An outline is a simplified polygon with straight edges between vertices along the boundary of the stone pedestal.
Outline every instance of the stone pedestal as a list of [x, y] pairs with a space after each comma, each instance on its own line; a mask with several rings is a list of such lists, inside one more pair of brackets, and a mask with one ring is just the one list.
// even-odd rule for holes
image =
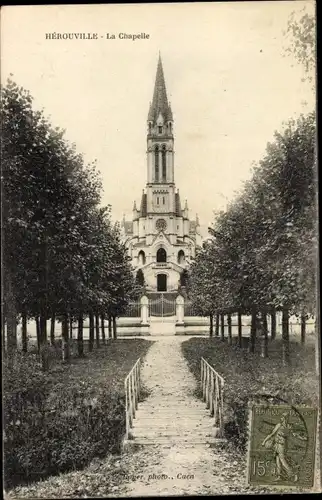
[[176, 318], [175, 331], [175, 335], [184, 335], [185, 333], [184, 318], [184, 298], [182, 295], [178, 295], [176, 299]]
[[176, 299], [176, 324], [179, 325], [183, 325], [184, 323], [184, 299], [182, 295], [178, 295]]
[[141, 306], [141, 320], [140, 335], [150, 335], [149, 328], [150, 330], [149, 319], [149, 309], [148, 307], [149, 301], [147, 296], [143, 295], [140, 300]]

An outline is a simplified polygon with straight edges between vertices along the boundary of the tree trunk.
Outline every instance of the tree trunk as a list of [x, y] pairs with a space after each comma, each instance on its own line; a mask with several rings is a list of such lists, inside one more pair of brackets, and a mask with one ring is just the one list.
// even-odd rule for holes
[[267, 315], [264, 311], [262, 314], [262, 319], [264, 331], [266, 331], [266, 334], [268, 334], [268, 326]]
[[222, 314], [220, 315], [221, 323], [221, 340], [224, 341], [225, 339], [225, 319], [224, 314]]
[[73, 339], [73, 318], [72, 314], [70, 314], [69, 321], [69, 338], [72, 339]]
[[22, 350], [23, 352], [27, 352], [28, 348], [27, 331], [27, 316], [25, 312], [22, 315]]
[[289, 364], [290, 359], [289, 344], [289, 312], [287, 308], [283, 308], [282, 315], [282, 354], [283, 364], [285, 365]]
[[215, 323], [215, 336], [218, 337], [219, 335], [219, 327], [220, 317], [218, 313], [216, 314]]
[[56, 319], [55, 314], [53, 311], [51, 318], [50, 331], [50, 339], [51, 345], [54, 345], [55, 343], [55, 323]]
[[320, 357], [321, 341], [320, 320], [320, 308], [318, 304], [315, 320], [314, 326], [315, 340], [315, 363], [316, 375], [318, 376], [322, 375], [320, 373], [320, 363], [321, 365]]
[[209, 336], [210, 338], [213, 337], [213, 314], [210, 314], [209, 318], [210, 318]]
[[228, 330], [228, 344], [231, 345], [232, 345], [232, 319], [231, 314], [230, 312], [227, 316]]
[[100, 346], [99, 329], [100, 328], [99, 321], [99, 316], [97, 313], [95, 316], [95, 324], [96, 340], [96, 347], [99, 348]]
[[108, 317], [108, 338], [112, 338], [112, 317], [110, 314]]
[[47, 325], [46, 316], [43, 311], [40, 314], [39, 321], [38, 319], [39, 325], [39, 346], [41, 362], [42, 366], [42, 370], [46, 372], [48, 371], [50, 367], [50, 363], [49, 352], [47, 342]]
[[41, 345], [42, 345], [46, 344], [47, 340], [47, 323], [46, 316], [43, 311], [40, 316], [40, 333]]
[[94, 344], [94, 316], [92, 312], [90, 312], [89, 315], [89, 352], [92, 352]]
[[66, 313], [63, 315], [62, 322], [62, 357], [63, 361], [68, 362], [70, 358], [69, 339], [68, 316]]
[[261, 337], [261, 357], [267, 358], [268, 354], [268, 333], [267, 314], [263, 312], [262, 311], [261, 318], [261, 324], [262, 328]]
[[[5, 352], [6, 346], [6, 308], [4, 298], [4, 291], [3, 278], [1, 281], [1, 319], [0, 317], [1, 323], [1, 328], [2, 342], [3, 352]], [[4, 275], [4, 271], [3, 269], [3, 273]]]
[[78, 316], [78, 335], [77, 339], [78, 355], [79, 357], [83, 357], [84, 356], [84, 352], [83, 333], [83, 315], [81, 311]]
[[39, 316], [37, 316], [35, 317], [36, 327], [37, 343], [38, 353], [40, 353], [41, 341], [41, 334], [40, 325]]
[[[6, 312], [2, 311], [1, 318], [1, 326], [2, 344], [3, 352], [7, 351], [6, 350], [6, 318], [5, 313]], [[4, 310], [4, 307], [3, 308]]]
[[271, 314], [271, 338], [273, 341], [276, 337], [276, 311], [274, 310]]
[[7, 348], [8, 352], [11, 352], [17, 349], [17, 328], [16, 311], [14, 305], [11, 305], [9, 312], [8, 310], [7, 323]]
[[102, 340], [104, 345], [106, 344], [105, 329], [105, 318], [104, 314], [101, 314], [101, 324], [102, 336]]
[[16, 308], [15, 297], [12, 288], [11, 278], [8, 275], [8, 280], [7, 287], [8, 285], [7, 302], [7, 312], [6, 316], [7, 322], [7, 349], [9, 353], [17, 349], [17, 312]]
[[117, 331], [116, 316], [113, 315], [113, 338], [116, 339], [117, 339]]
[[254, 308], [254, 310], [252, 310], [251, 319], [251, 326], [249, 342], [249, 351], [250, 353], [254, 353], [255, 351], [256, 333], [257, 327], [257, 312]]
[[242, 315], [240, 311], [238, 311], [238, 343], [239, 347], [242, 347]]
[[306, 331], [306, 317], [305, 315], [301, 315], [301, 343], [303, 344], [305, 343]]

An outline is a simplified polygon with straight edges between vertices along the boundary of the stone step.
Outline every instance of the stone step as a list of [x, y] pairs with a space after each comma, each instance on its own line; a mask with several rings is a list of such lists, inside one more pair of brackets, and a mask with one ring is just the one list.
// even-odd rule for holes
[[185, 399], [181, 400], [175, 399], [177, 400], [170, 401], [166, 396], [162, 395], [156, 395], [155, 397], [147, 399], [147, 400], [140, 402], [141, 405], [146, 405], [155, 407], [162, 406], [168, 407], [177, 406], [185, 406], [201, 408], [206, 406], [206, 403], [202, 401], [190, 401]]
[[147, 435], [152, 432], [164, 433], [168, 435], [169, 433], [184, 434], [197, 434], [195, 433], [202, 434], [213, 434], [217, 432], [218, 427], [202, 426], [198, 426], [192, 427], [186, 426], [182, 427], [166, 426], [159, 425], [151, 426], [148, 430], [145, 426], [139, 425], [134, 425], [132, 428], [132, 432], [135, 433], [145, 434]]
[[171, 410], [180, 409], [178, 410], [184, 409], [188, 409], [201, 411], [206, 409], [206, 405], [201, 404], [197, 405], [187, 403], [183, 403], [177, 402], [172, 404], [167, 402], [158, 402], [154, 404], [143, 402], [139, 403], [141, 409], [141, 407], [147, 408], [152, 410], [160, 408], [167, 409], [173, 409]]
[[140, 422], [135, 422], [134, 420], [132, 429], [148, 432], [157, 431], [155, 430], [167, 431], [167, 430], [180, 432], [212, 432], [218, 428], [213, 425], [202, 424], [200, 425], [189, 424], [181, 426], [168, 424], [156, 423], [152, 425], [148, 426], [148, 427]]
[[156, 391], [154, 392], [149, 397], [149, 398], [145, 400], [146, 403], [150, 402], [152, 405], [155, 401], [155, 403], [160, 403], [159, 398], [165, 398], [161, 401], [165, 404], [177, 404], [181, 403], [200, 406], [201, 405], [206, 403], [200, 399], [192, 399], [194, 398], [189, 399], [186, 397], [182, 397], [178, 396], [174, 397], [170, 397], [168, 394], [164, 394], [163, 392]]
[[[150, 393], [154, 393], [159, 391], [163, 391], [165, 392], [173, 399], [176, 397], [181, 397], [182, 399], [185, 394], [185, 392], [186, 386], [184, 382], [175, 385], [175, 392], [174, 389], [174, 385], [172, 380], [170, 379], [168, 383], [166, 383], [166, 382], [161, 385], [154, 385]], [[171, 372], [172, 373], [164, 374], [167, 377], [173, 377], [173, 373]], [[191, 393], [191, 397], [195, 397], [192, 390]]]
[[138, 404], [153, 407], [181, 407], [202, 408], [206, 408], [206, 403], [201, 401], [195, 401], [197, 402], [186, 400], [179, 400], [169, 401], [168, 397], [161, 395], [157, 396], [144, 401], [139, 402]]
[[186, 398], [179, 398], [181, 397], [170, 399], [168, 395], [168, 394], [162, 392], [157, 391], [150, 395], [149, 398], [144, 401], [144, 402], [148, 403], [148, 402], [153, 404], [155, 403], [157, 404], [161, 402], [165, 404], [184, 404], [195, 405], [199, 406], [203, 404], [206, 404], [201, 400], [197, 400], [192, 399], [190, 400]]
[[221, 443], [227, 441], [217, 438], [212, 437], [204, 438], [206, 437], [190, 439], [192, 438], [172, 437], [163, 437], [153, 438], [135, 437], [127, 441], [127, 444], [144, 445], [142, 446], [149, 445], [153, 446], [154, 445], [168, 447], [174, 446], [191, 447], [210, 445], [217, 445]]
[[147, 428], [150, 426], [160, 425], [169, 426], [175, 426], [179, 427], [184, 426], [194, 426], [199, 425], [206, 426], [210, 427], [215, 425], [214, 419], [204, 417], [200, 418], [192, 418], [190, 419], [185, 417], [176, 419], [172, 418], [169, 415], [167, 418], [157, 417], [147, 417], [137, 416], [133, 421], [136, 426], [138, 424]]
[[138, 438], [155, 439], [168, 439], [190, 440], [194, 441], [211, 439], [216, 437], [216, 433], [211, 431], [207, 432], [185, 432], [177, 430], [158, 430], [147, 432], [143, 429], [133, 429], [131, 434], [134, 439]]
[[166, 428], [173, 429], [186, 429], [190, 430], [197, 429], [213, 429], [217, 427], [211, 422], [202, 422], [194, 421], [187, 423], [179, 424], [175, 422], [164, 422], [161, 420], [156, 421], [152, 421], [149, 423], [143, 422], [140, 420], [133, 420], [133, 428], [155, 429], [157, 428], [168, 429]]
[[194, 403], [201, 403], [204, 401], [200, 398], [195, 396], [194, 394], [188, 395], [184, 393], [185, 389], [183, 385], [175, 394], [173, 391], [173, 384], [171, 387], [169, 384], [169, 391], [163, 389], [166, 389], [163, 387], [158, 388], [154, 387], [152, 391], [151, 391], [149, 395], [149, 399], [151, 399], [160, 394], [166, 397], [168, 401], [174, 402], [179, 401], [184, 401], [191, 404]]
[[198, 412], [202, 413], [209, 409], [204, 405], [200, 406], [186, 405], [182, 404], [174, 405], [162, 405], [164, 404], [156, 405], [152, 405], [142, 403], [138, 405], [138, 410], [143, 409], [151, 411], [156, 411], [160, 410], [176, 412], [174, 411], [185, 411]]
[[158, 409], [153, 410], [144, 408], [136, 410], [135, 416], [142, 418], [168, 418], [177, 419], [175, 418], [186, 419], [194, 418], [207, 419], [212, 418], [209, 410], [192, 410], [187, 409], [175, 410], [171, 411], [170, 409]]
[[151, 412], [138, 412], [138, 410], [135, 414], [135, 419], [143, 419], [147, 422], [151, 420], [160, 419], [174, 421], [174, 420], [183, 421], [195, 420], [206, 421], [212, 420], [212, 417], [208, 414], [204, 413], [204, 414], [197, 413], [179, 412], [175, 413], [167, 412], [161, 412], [163, 411], [153, 413]]
[[181, 423], [195, 421], [206, 422], [210, 422], [208, 423], [214, 422], [214, 418], [209, 415], [211, 414], [204, 414], [196, 413], [192, 414], [186, 413], [174, 413], [160, 412], [156, 413], [146, 412], [139, 412], [137, 411], [135, 415], [135, 420], [140, 420], [144, 421], [147, 426], [150, 421], [155, 421], [176, 422]]

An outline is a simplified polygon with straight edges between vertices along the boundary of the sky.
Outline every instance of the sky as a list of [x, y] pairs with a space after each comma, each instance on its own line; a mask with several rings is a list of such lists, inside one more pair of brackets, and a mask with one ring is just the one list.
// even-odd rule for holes
[[[175, 182], [180, 191], [182, 203], [187, 199], [192, 219], [198, 213], [201, 225], [206, 227], [213, 221], [213, 211], [223, 209], [250, 176], [252, 164], [263, 157], [267, 143], [273, 139], [274, 131], [282, 128], [283, 122], [315, 108], [315, 95], [310, 84], [302, 81], [305, 70], [291, 57], [285, 57], [284, 47], [289, 43], [284, 33], [290, 14], [294, 11], [298, 14], [305, 6], [309, 12], [314, 12], [314, 2], [291, 1], [225, 2], [176, 4], [12, 6], [1, 8], [1, 78], [3, 84], [11, 73], [15, 82], [31, 92], [36, 110], [43, 108], [53, 124], [66, 130], [65, 138], [75, 144], [88, 163], [95, 159], [102, 176], [104, 191], [101, 203], [112, 205], [113, 218], [120, 220], [124, 214], [130, 219], [134, 200], [139, 204], [142, 191], [146, 183], [146, 146], [147, 114], [153, 91], [159, 51], [162, 58], [167, 90], [174, 116], [175, 152]], [[97, 39], [46, 39], [46, 33], [97, 33]], [[133, 34], [146, 33], [150, 38], [135, 40], [119, 38], [119, 33]], [[106, 39], [106, 33], [114, 34], [116, 38]]]

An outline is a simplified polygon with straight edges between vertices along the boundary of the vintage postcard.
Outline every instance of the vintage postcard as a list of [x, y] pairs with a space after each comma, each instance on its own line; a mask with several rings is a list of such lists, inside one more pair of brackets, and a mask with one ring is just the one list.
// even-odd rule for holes
[[24, 499], [220, 495], [320, 492], [320, 326], [318, 262], [316, 67], [316, 5], [314, 0], [168, 3], [4, 6], [1, 10], [1, 293], [1, 320], [3, 381], [4, 493], [7, 499]]

